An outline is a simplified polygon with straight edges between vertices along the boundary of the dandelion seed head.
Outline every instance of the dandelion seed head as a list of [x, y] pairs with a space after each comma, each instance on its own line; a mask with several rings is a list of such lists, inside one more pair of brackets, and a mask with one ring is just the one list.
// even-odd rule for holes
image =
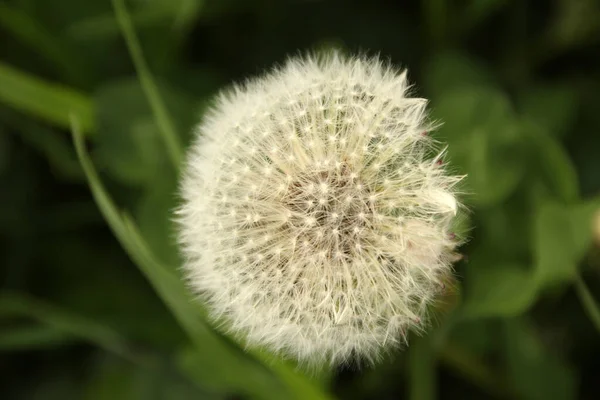
[[185, 259], [185, 271], [191, 287], [207, 303], [211, 316], [222, 321], [231, 332], [243, 336], [249, 345], [262, 346], [309, 364], [342, 363], [351, 360], [375, 361], [383, 351], [404, 344], [408, 330], [421, 328], [427, 308], [449, 273], [458, 241], [451, 234], [451, 224], [459, 206], [455, 186], [462, 178], [445, 173], [445, 165], [435, 162], [436, 146], [428, 133], [434, 128], [427, 120], [424, 99], [410, 97], [406, 76], [377, 59], [351, 58], [334, 53], [321, 57], [293, 58], [279, 69], [222, 93], [216, 104], [196, 130], [197, 137], [189, 152], [182, 187], [182, 204], [177, 212], [179, 237]]

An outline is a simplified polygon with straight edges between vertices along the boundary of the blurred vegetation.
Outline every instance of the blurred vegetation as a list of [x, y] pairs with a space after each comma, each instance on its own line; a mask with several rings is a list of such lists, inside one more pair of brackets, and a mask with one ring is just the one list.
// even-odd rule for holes
[[[0, 395], [3, 399], [399, 399], [596, 399], [600, 397], [600, 316], [595, 299], [600, 299], [600, 239], [591, 228], [600, 204], [600, 2], [593, 0], [428, 0], [419, 1], [235, 0], [0, 0], [0, 241], [2, 272], [0, 295], [0, 374], [4, 377]], [[461, 173], [468, 173], [465, 201], [470, 210], [462, 228], [470, 238], [457, 265], [456, 283], [435, 315], [430, 333], [371, 368], [343, 367], [337, 370], [304, 374], [287, 363], [227, 338], [205, 322], [202, 306], [191, 302], [180, 280], [169, 212], [176, 202], [177, 166], [193, 125], [219, 88], [260, 72], [295, 52], [332, 46], [381, 55], [408, 69], [418, 94], [430, 99], [434, 117], [445, 122], [436, 135], [450, 144], [449, 162]]]

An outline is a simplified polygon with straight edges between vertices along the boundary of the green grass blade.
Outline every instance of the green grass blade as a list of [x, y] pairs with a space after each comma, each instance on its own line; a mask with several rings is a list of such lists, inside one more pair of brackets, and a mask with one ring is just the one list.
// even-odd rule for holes
[[23, 112], [65, 128], [70, 127], [70, 115], [74, 115], [79, 120], [81, 132], [91, 133], [94, 128], [94, 109], [91, 99], [84, 94], [64, 86], [47, 82], [41, 79], [22, 72], [15, 68], [0, 62], [0, 102]]
[[122, 31], [134, 64], [139, 78], [154, 115], [155, 121], [160, 131], [166, 146], [168, 153], [176, 169], [179, 168], [182, 158], [182, 147], [173, 122], [168, 113], [165, 105], [161, 97], [157, 86], [144, 57], [141, 47], [132, 22], [124, 3], [123, 0], [112, 0], [113, 5], [117, 19]]

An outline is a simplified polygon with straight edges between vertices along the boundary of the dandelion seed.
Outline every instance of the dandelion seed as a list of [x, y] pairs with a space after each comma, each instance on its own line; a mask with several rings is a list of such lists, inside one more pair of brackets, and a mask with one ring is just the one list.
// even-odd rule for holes
[[279, 70], [224, 92], [197, 130], [198, 136], [189, 152], [181, 189], [183, 201], [176, 215], [189, 286], [206, 302], [210, 315], [252, 346], [263, 346], [309, 364], [337, 364], [353, 359], [375, 361], [383, 351], [404, 344], [409, 329], [423, 329], [427, 304], [435, 298], [450, 271], [458, 241], [452, 234], [451, 223], [459, 207], [455, 186], [462, 178], [445, 173], [446, 163], [437, 163], [428, 156], [436, 152], [429, 134], [432, 128], [422, 111], [424, 100], [408, 97], [407, 77], [377, 59], [349, 58], [334, 53], [321, 57], [292, 59]]

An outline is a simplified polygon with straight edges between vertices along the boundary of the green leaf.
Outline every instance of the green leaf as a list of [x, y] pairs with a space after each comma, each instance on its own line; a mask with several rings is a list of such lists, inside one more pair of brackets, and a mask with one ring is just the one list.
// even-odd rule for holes
[[554, 137], [562, 137], [567, 133], [574, 124], [578, 108], [578, 98], [575, 89], [570, 85], [547, 84], [530, 87], [523, 91], [519, 99], [519, 110], [525, 118], [541, 128], [545, 132]]
[[536, 283], [532, 273], [521, 266], [508, 264], [504, 265], [485, 266], [481, 265], [476, 266], [471, 264], [468, 269], [462, 314], [464, 318], [501, 317], [516, 316], [526, 311], [534, 302], [536, 295]]
[[75, 116], [80, 122], [80, 129], [88, 134], [94, 130], [94, 110], [91, 100], [84, 94], [67, 87], [45, 81], [20, 71], [6, 64], [0, 62], [0, 102], [33, 116], [55, 124], [61, 127], [70, 127], [70, 115]]
[[444, 122], [438, 134], [449, 146], [449, 163], [468, 175], [465, 183], [467, 192], [472, 193], [468, 200], [476, 205], [487, 206], [497, 204], [507, 198], [515, 189], [523, 173], [525, 160], [520, 130], [513, 112], [507, 99], [500, 93], [490, 89], [467, 88], [450, 91], [439, 97], [434, 108], [434, 116]]
[[506, 363], [509, 376], [515, 389], [523, 400], [546, 400], [550, 399], [563, 400], [577, 399], [577, 379], [574, 369], [554, 355], [547, 352], [533, 328], [526, 320], [508, 320], [505, 325], [506, 343]]
[[600, 200], [596, 199], [571, 206], [564, 206], [551, 201], [547, 201], [541, 204], [536, 212], [534, 244], [536, 265], [536, 273], [535, 277], [540, 287], [552, 286], [564, 282], [570, 282], [576, 277], [578, 264], [591, 244], [592, 240], [592, 219], [594, 214], [600, 207]]

